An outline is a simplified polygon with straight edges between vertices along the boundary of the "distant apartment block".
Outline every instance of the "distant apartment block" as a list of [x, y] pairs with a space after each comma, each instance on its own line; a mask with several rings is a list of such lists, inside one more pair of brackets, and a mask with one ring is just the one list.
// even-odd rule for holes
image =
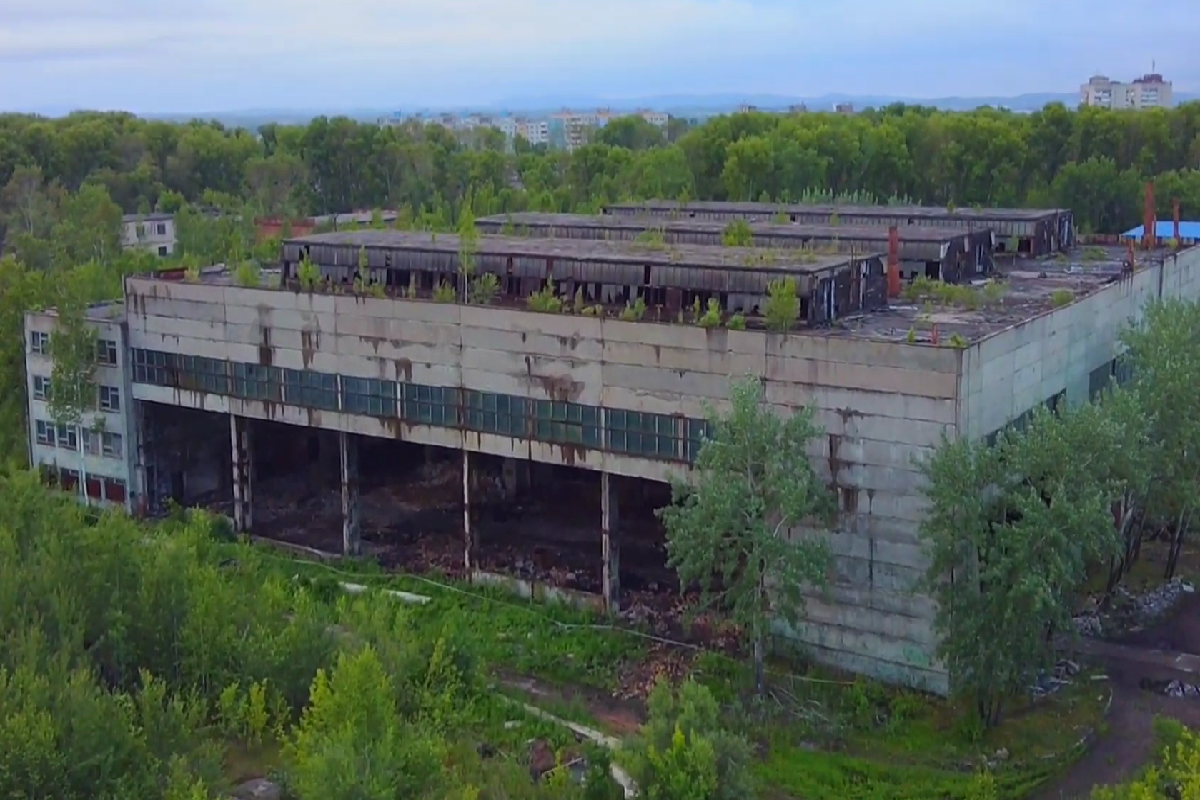
[[1160, 73], [1148, 73], [1128, 83], [1114, 81], [1103, 75], [1096, 75], [1080, 88], [1080, 105], [1117, 109], [1138, 109], [1162, 107], [1170, 107], [1172, 103], [1172, 83], [1165, 80]]
[[160, 258], [170, 255], [175, 251], [176, 241], [176, 233], [174, 215], [161, 213], [123, 215], [122, 244], [125, 249], [141, 249], [156, 253]]
[[635, 114], [662, 130], [665, 138], [670, 118], [669, 113], [643, 109], [628, 112], [599, 109], [594, 111], [580, 111], [564, 110], [545, 117], [530, 117], [507, 114], [494, 115], [441, 113], [431, 114], [405, 114], [398, 112], [379, 120], [380, 127], [399, 126], [410, 124], [438, 124], [457, 134], [466, 134], [481, 129], [493, 128], [502, 132], [511, 145], [519, 137], [534, 145], [543, 144], [552, 147], [571, 150], [587, 142], [590, 132], [606, 125], [612, 120]]

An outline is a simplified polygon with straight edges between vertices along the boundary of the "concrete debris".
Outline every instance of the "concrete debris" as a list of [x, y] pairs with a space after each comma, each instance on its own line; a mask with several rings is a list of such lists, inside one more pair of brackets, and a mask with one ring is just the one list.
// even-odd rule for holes
[[234, 789], [232, 797], [236, 800], [280, 800], [282, 792], [280, 786], [264, 778], [257, 778], [242, 783]]
[[1035, 683], [1031, 690], [1034, 697], [1039, 698], [1048, 696], [1058, 691], [1063, 687], [1071, 684], [1072, 680], [1080, 671], [1079, 664], [1068, 659], [1063, 659], [1056, 663], [1055, 667], [1048, 674], [1044, 671], [1039, 672]]
[[1175, 578], [1150, 591], [1136, 595], [1123, 586], [1119, 586], [1114, 593], [1107, 612], [1099, 612], [1097, 598], [1092, 598], [1089, 609], [1074, 618], [1074, 625], [1081, 636], [1099, 638], [1142, 630], [1172, 613], [1184, 595], [1196, 591], [1193, 585], [1179, 578]]
[[530, 778], [535, 782], [541, 781], [544, 775], [554, 769], [557, 765], [557, 758], [553, 748], [546, 739], [537, 739], [530, 742], [529, 763]]
[[1158, 680], [1150, 678], [1143, 678], [1139, 683], [1140, 689], [1177, 698], [1200, 698], [1200, 686], [1177, 680]]

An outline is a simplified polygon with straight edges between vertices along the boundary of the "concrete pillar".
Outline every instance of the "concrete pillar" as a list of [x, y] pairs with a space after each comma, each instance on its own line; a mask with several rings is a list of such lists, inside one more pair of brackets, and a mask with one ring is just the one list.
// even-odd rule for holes
[[505, 458], [503, 461], [501, 475], [505, 499], [510, 499], [516, 495], [521, 487], [520, 480], [520, 472], [517, 459], [512, 458]]
[[232, 465], [233, 472], [232, 481], [233, 486], [234, 526], [237, 533], [248, 533], [252, 528], [252, 489], [253, 455], [250, 420], [231, 413], [230, 418]]
[[462, 480], [463, 502], [464, 548], [464, 568], [469, 581], [473, 570], [473, 538], [471, 512], [471, 483], [470, 452], [464, 448], [462, 452]]
[[361, 552], [361, 532], [359, 490], [359, 472], [357, 442], [353, 434], [338, 432], [340, 458], [341, 490], [343, 529], [343, 551], [345, 556], [358, 556]]
[[611, 613], [616, 613], [619, 609], [619, 510], [618, 493], [614, 484], [616, 477], [602, 471], [601, 476], [602, 548], [603, 567], [602, 586], [606, 609]]

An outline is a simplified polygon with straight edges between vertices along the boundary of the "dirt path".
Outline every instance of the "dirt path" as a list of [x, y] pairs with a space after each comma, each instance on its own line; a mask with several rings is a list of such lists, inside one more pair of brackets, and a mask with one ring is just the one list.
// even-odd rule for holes
[[1200, 675], [1195, 671], [1196, 656], [1200, 654], [1200, 594], [1189, 594], [1171, 619], [1153, 629], [1130, 636], [1122, 643], [1089, 642], [1085, 649], [1102, 660], [1112, 682], [1114, 695], [1106, 734], [1095, 747], [1068, 771], [1032, 796], [1029, 800], [1075, 800], [1088, 797], [1094, 787], [1120, 783], [1131, 779], [1155, 755], [1156, 741], [1153, 728], [1154, 717], [1172, 717], [1192, 728], [1200, 728], [1200, 699], [1174, 698], [1145, 691], [1138, 686], [1143, 678], [1200, 683]]
[[585, 710], [590, 721], [595, 723], [603, 732], [617, 738], [625, 738], [638, 732], [644, 721], [644, 708], [639, 702], [614, 699], [601, 692], [582, 689], [575, 687], [563, 687], [525, 676], [507, 674], [499, 676], [499, 683], [506, 688], [516, 690], [535, 703], [550, 701], [552, 711], [556, 705], [579, 706]]

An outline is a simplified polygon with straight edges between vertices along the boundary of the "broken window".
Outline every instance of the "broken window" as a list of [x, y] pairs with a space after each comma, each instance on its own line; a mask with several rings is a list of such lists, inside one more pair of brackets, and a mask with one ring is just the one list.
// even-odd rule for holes
[[48, 421], [38, 420], [35, 423], [35, 439], [37, 444], [45, 446], [54, 447], [56, 442], [56, 434], [54, 425]]
[[39, 354], [45, 355], [49, 353], [49, 334], [44, 332], [32, 331], [30, 334], [30, 353]]
[[530, 401], [525, 398], [501, 394], [468, 390], [465, 394], [464, 401], [465, 415], [464, 426], [473, 430], [523, 438], [528, 436], [528, 421]]
[[281, 370], [278, 368], [254, 364], [235, 362], [233, 366], [233, 395], [246, 399], [282, 402], [282, 389]]
[[686, 419], [687, 434], [684, 457], [690, 463], [694, 463], [699, 454], [705, 440], [712, 438], [713, 433], [711, 424], [706, 420]]
[[120, 392], [118, 387], [104, 386], [99, 386], [99, 407], [101, 411], [116, 412], [120, 411], [121, 406], [120, 401]]
[[102, 445], [101, 448], [103, 456], [113, 458], [119, 458], [123, 456], [123, 438], [120, 434], [109, 432], [103, 432], [100, 437]]
[[99, 365], [106, 366], [116, 366], [118, 361], [117, 350], [117, 346], [115, 341], [106, 339], [97, 339], [97, 361]]
[[681, 419], [666, 415], [611, 409], [606, 412], [606, 434], [609, 450], [644, 457], [678, 459], [682, 457]]
[[458, 394], [456, 389], [449, 387], [435, 387], [406, 382], [399, 384], [402, 401], [401, 417], [409, 421], [433, 425], [450, 426], [458, 426]]
[[134, 349], [132, 353], [133, 359], [133, 378], [135, 382], [161, 386], [173, 386], [169, 368], [168, 354], [158, 351], [142, 349]]
[[201, 356], [163, 354], [165, 363], [169, 366], [174, 366], [179, 388], [221, 395], [229, 394], [228, 362]]
[[566, 402], [538, 400], [536, 404], [534, 430], [533, 438], [548, 441], [598, 448], [602, 446], [602, 439], [599, 408]]
[[74, 451], [78, 450], [79, 443], [78, 434], [78, 430], [75, 426], [58, 425], [56, 429], [57, 446], [61, 448], [68, 449]]
[[396, 382], [346, 376], [341, 376], [342, 394], [342, 410], [348, 413], [379, 417], [395, 417], [397, 413], [396, 390]]
[[334, 411], [338, 410], [338, 397], [336, 376], [312, 371], [287, 369], [283, 371], [284, 380], [285, 402], [291, 405]]

